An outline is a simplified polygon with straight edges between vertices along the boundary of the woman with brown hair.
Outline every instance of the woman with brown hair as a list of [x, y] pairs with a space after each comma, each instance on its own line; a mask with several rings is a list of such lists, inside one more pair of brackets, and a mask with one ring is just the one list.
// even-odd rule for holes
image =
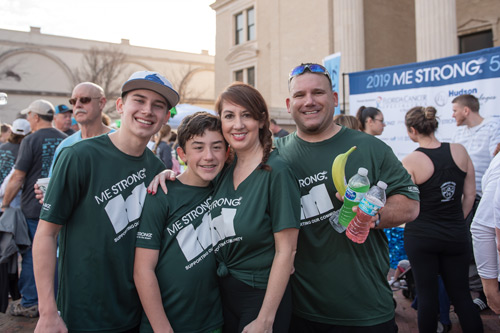
[[465, 219], [472, 207], [475, 196], [475, 177], [472, 162], [464, 147], [459, 144], [440, 142], [434, 134], [438, 126], [435, 107], [414, 107], [406, 113], [405, 122], [410, 139], [419, 144], [419, 148], [404, 158], [402, 162], [420, 191], [420, 212], [416, 220], [406, 225], [404, 235], [404, 246], [412, 267], [418, 296], [418, 326], [420, 332], [435, 332], [437, 328], [438, 312], [438, 276], [442, 277], [445, 287], [460, 321], [463, 332], [483, 332], [483, 327], [478, 311], [474, 305], [469, 291], [468, 270], [470, 259], [470, 251], [469, 232]]
[[255, 88], [243, 83], [233, 83], [219, 97], [216, 103], [216, 109], [221, 118], [223, 136], [229, 144], [234, 155], [234, 159], [223, 172], [215, 188], [211, 206], [211, 222], [212, 242], [218, 265], [218, 272], [223, 306], [224, 322], [224, 332], [288, 332], [291, 315], [291, 295], [289, 279], [292, 272], [300, 219], [300, 197], [298, 183], [287, 164], [276, 151], [271, 151], [272, 143], [272, 135], [269, 126], [269, 114], [267, 106], [262, 96]]
[[382, 134], [385, 126], [384, 117], [382, 113], [379, 109], [373, 107], [369, 107], [361, 106], [358, 110], [356, 116], [360, 123], [360, 129], [361, 131], [374, 136]]

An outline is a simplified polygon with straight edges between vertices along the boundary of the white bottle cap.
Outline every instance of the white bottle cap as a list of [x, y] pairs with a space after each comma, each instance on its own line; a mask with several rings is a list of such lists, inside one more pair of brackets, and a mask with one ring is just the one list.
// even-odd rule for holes
[[377, 186], [384, 190], [388, 189], [387, 188], [387, 184], [386, 183], [382, 181], [378, 181], [377, 184]]
[[367, 176], [368, 172], [369, 171], [365, 168], [361, 167], [358, 170], [358, 174], [362, 176]]

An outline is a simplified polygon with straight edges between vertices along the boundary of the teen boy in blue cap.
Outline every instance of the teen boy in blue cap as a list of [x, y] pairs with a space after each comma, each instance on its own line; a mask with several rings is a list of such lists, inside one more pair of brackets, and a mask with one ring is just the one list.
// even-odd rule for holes
[[[140, 323], [141, 307], [133, 280], [134, 245], [142, 209], [147, 191], [145, 185], [164, 167], [158, 158], [146, 148], [149, 139], [169, 119], [169, 110], [179, 102], [179, 96], [167, 79], [155, 72], [141, 71], [133, 74], [123, 86], [121, 95], [116, 102], [116, 109], [121, 116], [122, 126], [118, 131], [78, 142], [71, 146], [64, 148], [56, 161], [48, 190], [46, 194], [34, 243], [34, 256], [35, 278], [39, 293], [39, 306], [40, 318], [37, 324], [36, 332], [94, 331], [105, 332], [136, 332]], [[59, 283], [57, 306], [54, 298], [54, 276], [56, 260], [56, 247], [59, 235]]]

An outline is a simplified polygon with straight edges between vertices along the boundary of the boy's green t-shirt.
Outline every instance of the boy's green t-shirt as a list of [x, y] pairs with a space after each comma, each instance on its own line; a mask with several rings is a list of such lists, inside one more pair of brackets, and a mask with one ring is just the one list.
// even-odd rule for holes
[[56, 162], [42, 209], [40, 218], [49, 222], [62, 225], [59, 240], [59, 260], [58, 265], [59, 283], [57, 305], [62, 317], [70, 331], [87, 331], [118, 332], [130, 329], [139, 325], [142, 310], [133, 279], [133, 269], [136, 234], [149, 183], [164, 167], [160, 160], [147, 148], [140, 157], [130, 156], [116, 149], [107, 134], [82, 141], [63, 149]]
[[[216, 264], [211, 242], [209, 210], [214, 186], [202, 187], [196, 187], [182, 184], [179, 180], [168, 183], [168, 195], [161, 190], [154, 196], [148, 195], [145, 202], [143, 214], [137, 235], [136, 247], [159, 250], [158, 262], [155, 270], [160, 289], [165, 312], [175, 332], [207, 332], [222, 327], [223, 323], [221, 303], [216, 272]], [[144, 312], [141, 325], [141, 332], [154, 332]]]

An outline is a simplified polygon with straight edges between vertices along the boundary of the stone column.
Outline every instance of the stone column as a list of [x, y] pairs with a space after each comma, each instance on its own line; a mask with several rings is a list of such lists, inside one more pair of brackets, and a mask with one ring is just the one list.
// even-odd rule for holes
[[456, 0], [415, 0], [416, 30], [416, 39], [417, 61], [425, 61], [455, 55], [458, 53], [458, 44], [456, 14]]
[[[342, 78], [342, 73], [347, 73], [365, 70], [365, 50], [363, 0], [333, 0], [333, 12], [334, 46], [335, 52], [341, 52], [341, 61], [339, 81], [340, 88], [338, 92], [339, 96], [339, 104], [342, 108], [343, 93]], [[348, 108], [349, 84], [347, 76], [345, 81], [346, 113], [349, 113]]]

